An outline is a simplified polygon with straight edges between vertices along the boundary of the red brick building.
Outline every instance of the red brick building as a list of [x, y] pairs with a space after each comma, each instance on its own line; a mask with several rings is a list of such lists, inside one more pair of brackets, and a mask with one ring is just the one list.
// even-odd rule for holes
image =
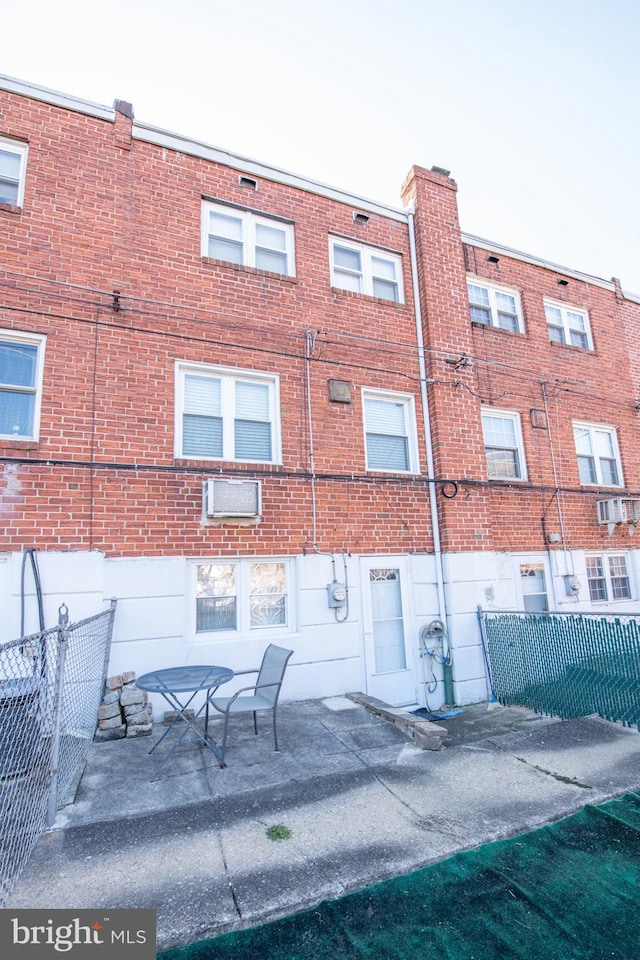
[[[0, 591], [6, 612], [1, 640], [20, 634], [22, 551], [37, 549], [49, 624], [63, 599], [76, 619], [119, 597], [111, 667], [138, 671], [187, 662], [223, 662], [239, 669], [255, 665], [270, 638], [294, 649], [284, 696], [326, 696], [360, 688], [394, 703], [439, 705], [445, 695], [437, 629], [423, 636], [434, 620], [443, 622], [453, 651], [453, 696], [462, 703], [485, 698], [486, 686], [476, 619], [477, 604], [506, 609], [638, 609], [638, 562], [629, 526], [599, 523], [596, 501], [610, 500], [599, 520], [634, 514], [640, 495], [638, 454], [638, 300], [619, 287], [460, 233], [454, 183], [445, 171], [413, 168], [403, 188], [404, 209], [390, 208], [138, 122], [129, 104], [118, 102], [113, 110], [0, 77]], [[26, 595], [27, 630], [35, 629], [33, 597]]]

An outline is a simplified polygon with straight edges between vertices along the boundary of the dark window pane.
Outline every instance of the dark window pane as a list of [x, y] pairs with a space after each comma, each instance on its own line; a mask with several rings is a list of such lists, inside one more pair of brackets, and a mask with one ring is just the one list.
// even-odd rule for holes
[[614, 460], [601, 459], [600, 462], [603, 484], [610, 485], [619, 485], [619, 482], [617, 466]]
[[212, 598], [197, 598], [196, 603], [197, 616], [196, 627], [196, 632], [228, 630], [235, 630], [237, 622], [236, 597], [214, 597]]
[[222, 444], [222, 419], [213, 417], [203, 417], [185, 414], [183, 418], [183, 447], [182, 452], [183, 456], [196, 456], [221, 458], [223, 453]]
[[242, 420], [235, 420], [235, 458], [240, 459], [269, 462], [272, 458], [271, 445], [271, 427], [270, 423]]
[[369, 469], [380, 469], [392, 471], [407, 471], [409, 467], [408, 446], [407, 438], [367, 433], [367, 465]]
[[6, 391], [0, 391], [0, 434], [21, 437], [33, 437], [35, 396], [31, 394], [23, 394]]
[[517, 455], [516, 451], [508, 450], [496, 450], [486, 449], [487, 472], [489, 477], [496, 478], [518, 478], [520, 475]]
[[5, 341], [0, 343], [0, 384], [28, 387], [35, 387], [35, 380], [38, 349], [36, 345], [16, 343]]
[[596, 483], [597, 481], [595, 469], [595, 461], [590, 457], [578, 456], [578, 462], [580, 478], [581, 483], [589, 484]]

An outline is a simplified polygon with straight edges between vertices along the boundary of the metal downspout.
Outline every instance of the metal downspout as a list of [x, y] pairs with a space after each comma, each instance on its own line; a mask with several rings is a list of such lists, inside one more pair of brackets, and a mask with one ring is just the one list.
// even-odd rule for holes
[[[411, 268], [418, 351], [418, 356], [426, 454], [429, 498], [432, 524], [436, 580], [439, 613], [439, 617], [448, 627], [448, 618], [444, 582], [444, 574], [437, 503], [437, 496], [430, 422], [422, 320], [415, 238], [414, 211], [408, 211]], [[445, 703], [454, 704], [452, 672], [450, 662], [443, 665], [443, 676]]]

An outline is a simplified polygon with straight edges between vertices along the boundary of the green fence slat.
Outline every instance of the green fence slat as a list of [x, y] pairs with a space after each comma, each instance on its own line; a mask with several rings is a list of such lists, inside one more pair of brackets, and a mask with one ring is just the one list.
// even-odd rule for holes
[[607, 719], [640, 727], [640, 616], [635, 615], [507, 613], [480, 611], [485, 636], [495, 695], [504, 705], [520, 705], [541, 713], [566, 719], [596, 713]]

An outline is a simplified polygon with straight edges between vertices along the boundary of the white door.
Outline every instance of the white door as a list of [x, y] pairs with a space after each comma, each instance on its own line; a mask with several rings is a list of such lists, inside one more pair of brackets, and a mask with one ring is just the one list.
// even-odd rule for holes
[[523, 609], [528, 612], [542, 613], [549, 610], [549, 606], [546, 571], [544, 562], [536, 561], [532, 562], [520, 562], [519, 566], [520, 582], [523, 604]]
[[412, 649], [409, 636], [408, 593], [404, 558], [368, 558], [361, 561], [366, 678], [367, 693], [391, 705], [398, 706], [416, 703], [416, 687]]

